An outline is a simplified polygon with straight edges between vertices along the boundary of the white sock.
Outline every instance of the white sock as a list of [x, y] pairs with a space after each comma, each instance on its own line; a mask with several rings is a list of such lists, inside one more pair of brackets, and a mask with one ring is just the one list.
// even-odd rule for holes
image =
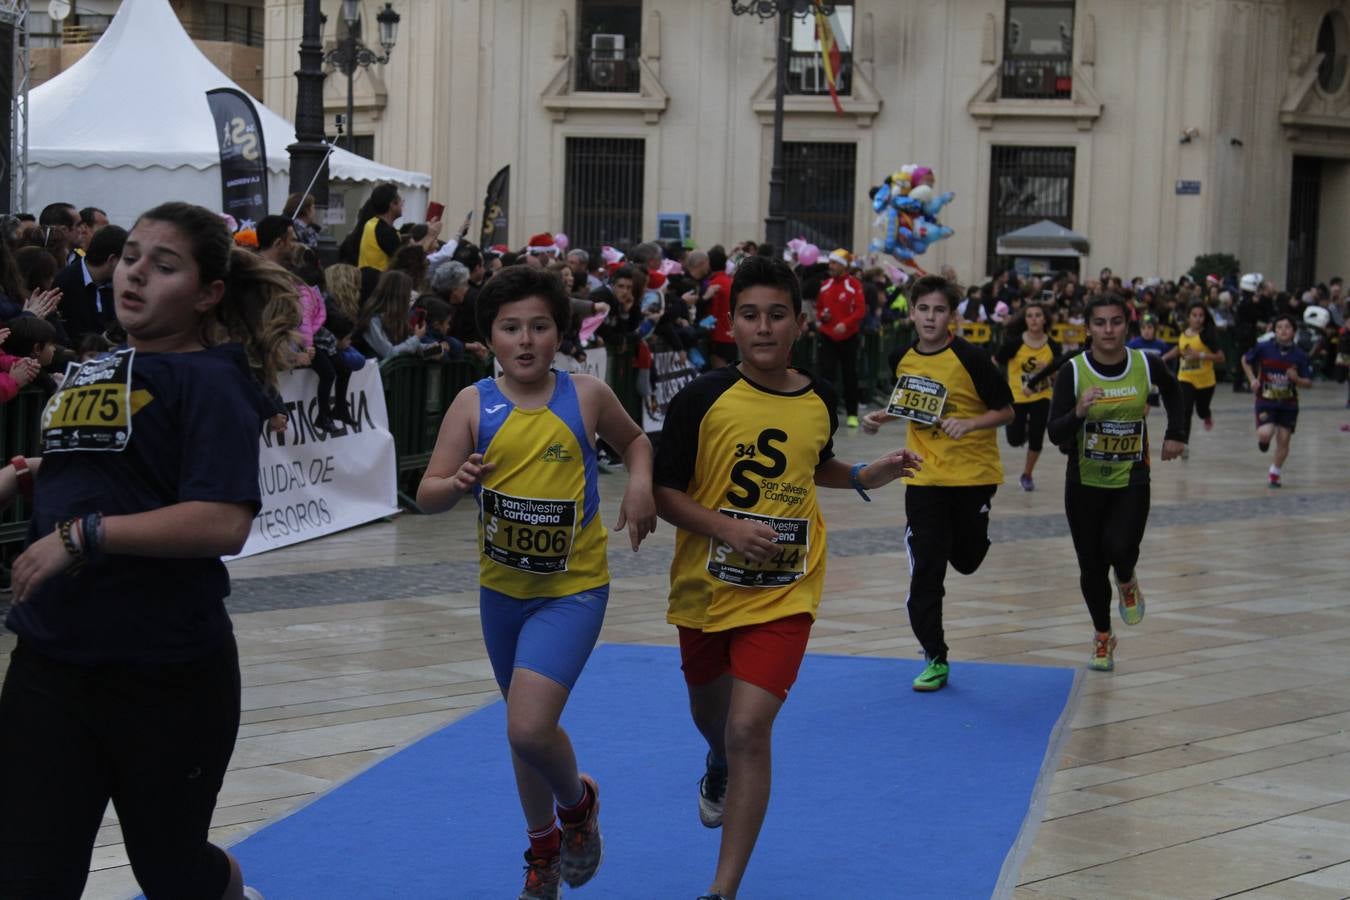
[[1269, 474], [1278, 477], [1281, 475], [1281, 470], [1279, 466], [1272, 464], [1269, 468]]

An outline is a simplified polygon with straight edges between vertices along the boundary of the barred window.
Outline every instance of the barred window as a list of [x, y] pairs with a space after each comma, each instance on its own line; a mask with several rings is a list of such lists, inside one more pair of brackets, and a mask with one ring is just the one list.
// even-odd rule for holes
[[1047, 219], [1069, 228], [1073, 227], [1072, 219], [1075, 149], [1071, 147], [1040, 147], [994, 146], [992, 150], [986, 271], [992, 274], [1011, 265], [1011, 261], [996, 254], [996, 242], [999, 237], [1026, 226]]
[[854, 231], [856, 159], [856, 143], [825, 143], [785, 142], [783, 146], [785, 186], [784, 191], [784, 213], [788, 238], [804, 237], [827, 252], [837, 246], [853, 250]]
[[566, 139], [564, 218], [564, 229], [574, 247], [595, 248], [603, 245], [630, 246], [641, 241], [644, 202], [645, 144], [644, 139], [578, 138]]

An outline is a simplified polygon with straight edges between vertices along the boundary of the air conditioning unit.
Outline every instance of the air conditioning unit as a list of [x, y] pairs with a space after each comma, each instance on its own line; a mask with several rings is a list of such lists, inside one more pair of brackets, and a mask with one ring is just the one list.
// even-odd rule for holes
[[1023, 95], [1049, 95], [1055, 93], [1056, 81], [1056, 74], [1054, 68], [1050, 66], [1021, 68], [1017, 73], [1017, 82], [1018, 92]]
[[622, 90], [626, 84], [627, 68], [623, 62], [610, 59], [595, 59], [590, 63], [589, 72], [591, 87], [606, 90]]
[[613, 60], [618, 61], [624, 60], [625, 36], [621, 34], [612, 34], [596, 33], [591, 36], [591, 61]]

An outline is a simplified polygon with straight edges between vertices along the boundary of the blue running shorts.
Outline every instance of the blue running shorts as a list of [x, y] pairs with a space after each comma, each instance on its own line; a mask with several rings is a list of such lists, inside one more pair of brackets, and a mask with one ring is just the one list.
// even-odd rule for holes
[[607, 607], [609, 588], [609, 584], [578, 594], [555, 598], [519, 599], [480, 586], [480, 615], [484, 639], [496, 681], [504, 692], [508, 689], [514, 668], [531, 670], [572, 689], [598, 639]]

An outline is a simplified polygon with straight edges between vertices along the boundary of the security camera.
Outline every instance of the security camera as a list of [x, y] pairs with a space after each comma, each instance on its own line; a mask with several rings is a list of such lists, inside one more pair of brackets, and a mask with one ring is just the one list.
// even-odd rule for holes
[[1199, 128], [1191, 127], [1182, 131], [1179, 140], [1179, 144], [1188, 144], [1197, 137], [1199, 136]]
[[1244, 145], [1242, 140], [1236, 137], [1232, 137], [1229, 142], [1231, 146], [1236, 147], [1243, 147]]

